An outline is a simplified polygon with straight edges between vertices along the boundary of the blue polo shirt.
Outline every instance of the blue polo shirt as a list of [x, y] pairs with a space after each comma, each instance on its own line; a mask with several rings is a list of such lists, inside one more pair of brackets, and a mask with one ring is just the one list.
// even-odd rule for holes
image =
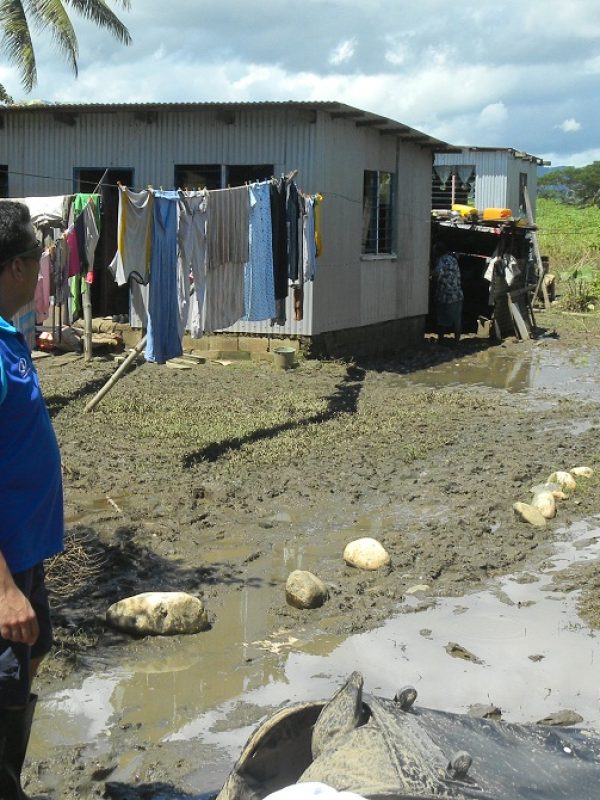
[[0, 316], [0, 549], [12, 573], [22, 572], [62, 550], [64, 524], [62, 480], [60, 454], [57, 441], [40, 388], [39, 381], [28, 347], [22, 334]]

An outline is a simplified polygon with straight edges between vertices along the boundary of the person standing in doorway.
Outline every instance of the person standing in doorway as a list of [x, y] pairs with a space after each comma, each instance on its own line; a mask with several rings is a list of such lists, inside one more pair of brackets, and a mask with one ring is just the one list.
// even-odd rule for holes
[[433, 277], [435, 281], [435, 299], [438, 340], [441, 344], [446, 332], [453, 333], [456, 343], [460, 340], [462, 328], [462, 320], [463, 294], [459, 264], [455, 255], [451, 253], [443, 242], [437, 242], [433, 249]]
[[5, 800], [25, 800], [26, 796], [21, 787], [21, 774], [37, 697], [31, 693], [31, 683], [43, 658], [51, 649], [52, 633], [43, 562], [63, 549], [64, 527], [62, 474], [59, 447], [41, 391], [37, 374], [25, 339], [12, 324], [12, 316], [35, 296], [41, 253], [27, 206], [16, 202], [0, 200], [0, 756], [0, 799]]

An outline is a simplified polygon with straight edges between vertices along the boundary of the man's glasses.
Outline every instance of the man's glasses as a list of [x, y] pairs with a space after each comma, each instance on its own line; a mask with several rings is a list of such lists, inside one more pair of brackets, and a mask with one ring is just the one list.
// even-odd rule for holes
[[20, 252], [13, 255], [9, 258], [1, 263], [7, 263], [17, 258], [35, 260], [39, 261], [43, 253], [43, 249], [41, 245], [38, 244], [33, 247], [25, 251]]

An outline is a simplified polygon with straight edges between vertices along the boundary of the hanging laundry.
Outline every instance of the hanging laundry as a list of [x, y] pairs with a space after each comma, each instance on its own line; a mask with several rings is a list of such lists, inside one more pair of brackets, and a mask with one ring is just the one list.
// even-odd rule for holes
[[275, 304], [273, 262], [273, 252], [270, 195], [270, 185], [266, 183], [251, 184], [249, 188], [250, 208], [249, 235], [250, 258], [244, 269], [244, 301], [245, 311], [243, 319], [247, 321], [258, 321], [270, 319], [275, 315]]
[[182, 348], [178, 299], [178, 263], [177, 252], [178, 208], [179, 194], [174, 192], [155, 192], [153, 210], [152, 258], [150, 268], [147, 339], [145, 357], [147, 361], [161, 363], [182, 354]]
[[[193, 338], [200, 338], [204, 330], [204, 307], [206, 284], [206, 237], [207, 215], [207, 195], [204, 191], [196, 193], [180, 191], [179, 218], [179, 233], [178, 237], [181, 272], [192, 276], [193, 282], [193, 291], [189, 301], [190, 311], [189, 315], [184, 313], [182, 300], [182, 326], [189, 320], [190, 332]], [[185, 278], [182, 277], [183, 284], [182, 291], [186, 293]], [[190, 287], [188, 282], [186, 298], [190, 296]]]
[[70, 278], [76, 275], [80, 274], [80, 262], [78, 240], [74, 225], [66, 231], [63, 238], [64, 238], [68, 246], [68, 260], [67, 277]]
[[315, 228], [316, 256], [319, 257], [323, 254], [323, 246], [321, 228], [321, 204], [325, 198], [318, 192], [314, 197], [314, 206]]
[[205, 331], [213, 331], [228, 328], [244, 316], [244, 265], [249, 259], [249, 198], [247, 186], [238, 188], [209, 192], [207, 226], [207, 255], [205, 313]]
[[100, 205], [100, 195], [96, 193], [78, 193], [73, 197], [72, 201], [70, 214], [72, 215], [72, 221], [76, 220], [80, 214], [82, 214], [86, 207], [91, 203], [95, 214], [97, 227], [99, 230], [101, 226]]
[[41, 324], [48, 318], [50, 305], [51, 287], [52, 261], [49, 248], [42, 255], [40, 262], [39, 276], [34, 298], [36, 313], [36, 323]]
[[287, 246], [285, 181], [273, 181], [270, 187], [272, 234], [273, 263], [275, 296], [276, 300], [286, 299], [288, 292], [288, 271]]
[[143, 283], [148, 281], [150, 268], [152, 241], [153, 204], [154, 195], [148, 190], [134, 192], [126, 187], [119, 186], [118, 238], [117, 252], [109, 267], [119, 285], [124, 285], [133, 277]]
[[304, 211], [302, 221], [303, 259], [302, 268], [303, 282], [314, 280], [316, 268], [316, 258], [317, 252], [315, 230], [315, 218], [314, 214], [315, 200], [311, 195], [304, 198]]
[[83, 221], [84, 235], [84, 245], [87, 263], [87, 271], [85, 277], [85, 283], [92, 284], [94, 275], [94, 262], [96, 250], [100, 235], [97, 220], [97, 215], [96, 211], [97, 205], [92, 197], [88, 202], [84, 208], [81, 215]]
[[55, 244], [53, 278], [54, 288], [55, 306], [60, 306], [67, 301], [68, 291], [69, 246], [66, 239], [64, 236], [56, 240]]
[[25, 204], [29, 209], [32, 223], [37, 227], [48, 225], [55, 225], [66, 226], [67, 220], [66, 214], [71, 198], [69, 195], [57, 195], [59, 196], [12, 198], [10, 199]]
[[207, 267], [209, 271], [225, 264], [236, 264], [241, 266], [248, 261], [249, 253], [249, 200], [247, 187], [243, 186], [231, 189], [214, 191], [209, 193], [207, 234], [208, 238], [208, 256]]
[[300, 203], [297, 189], [294, 183], [291, 181], [286, 184], [286, 213], [288, 270], [288, 279], [293, 282], [298, 281], [300, 254], [300, 242], [298, 230], [298, 222], [300, 214]]

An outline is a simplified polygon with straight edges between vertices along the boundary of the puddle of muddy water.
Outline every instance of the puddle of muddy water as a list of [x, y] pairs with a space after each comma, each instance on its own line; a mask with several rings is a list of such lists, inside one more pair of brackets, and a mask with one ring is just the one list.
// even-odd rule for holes
[[[154, 743], [193, 740], [200, 767], [186, 777], [186, 790], [204, 792], [220, 786], [246, 739], [257, 724], [279, 706], [291, 702], [330, 697], [353, 669], [364, 673], [367, 690], [391, 698], [402, 685], [415, 685], [422, 705], [463, 712], [473, 703], [496, 704], [508, 721], [529, 723], [566, 707], [580, 713], [587, 725], [600, 727], [599, 685], [600, 637], [580, 622], [576, 612], [577, 594], [553, 591], [552, 574], [574, 563], [600, 557], [600, 516], [559, 531], [562, 539], [545, 571], [524, 582], [517, 574], [495, 582], [483, 591], [457, 598], [438, 599], [433, 606], [415, 613], [424, 595], [418, 592], [406, 597], [400, 613], [376, 630], [344, 639], [332, 636], [274, 631], [264, 639], [264, 616], [273, 596], [269, 584], [284, 581], [291, 568], [315, 568], [321, 548], [303, 549], [292, 539], [284, 542], [256, 567], [262, 579], [228, 595], [224, 604], [213, 609], [217, 620], [212, 630], [197, 636], [160, 641], [160, 651], [147, 659], [139, 658], [115, 668], [109, 663], [100, 665], [92, 675], [41, 700], [32, 742], [32, 757], [43, 758], [52, 745], [88, 743], [91, 749], [108, 750], [113, 726], [140, 729], [140, 739]], [[141, 757], [139, 751], [121, 753], [119, 767], [110, 780], [127, 782], [132, 778]], [[449, 656], [445, 648], [454, 641], [476, 655], [482, 665]], [[359, 522], [366, 531], [373, 527], [366, 517]], [[347, 531], [340, 530], [339, 541], [347, 539]]]
[[454, 359], [433, 369], [421, 370], [397, 379], [402, 384], [408, 383], [430, 387], [475, 385], [505, 390], [516, 393], [531, 390], [546, 390], [558, 394], [567, 393], [571, 396], [583, 396], [591, 400], [600, 401], [600, 355], [593, 351], [575, 354], [522, 342], [522, 348], [507, 350], [501, 347], [493, 347], [473, 355]]

